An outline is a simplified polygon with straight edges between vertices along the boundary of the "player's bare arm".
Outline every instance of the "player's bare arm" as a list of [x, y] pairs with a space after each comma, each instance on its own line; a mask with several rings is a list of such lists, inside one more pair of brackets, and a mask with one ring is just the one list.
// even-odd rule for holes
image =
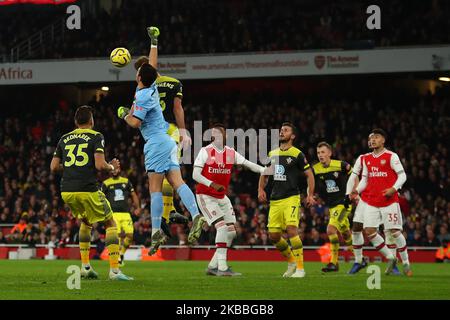
[[103, 153], [95, 153], [94, 156], [95, 162], [95, 166], [98, 171], [101, 171], [112, 172], [119, 169], [120, 167], [120, 162], [118, 159], [114, 159], [109, 163], [106, 162], [105, 157]]
[[184, 110], [182, 104], [182, 99], [178, 97], [174, 97], [173, 107], [173, 111], [175, 118], [176, 124], [179, 130], [180, 136], [180, 142], [182, 143], [183, 149], [186, 148], [191, 145], [192, 142], [190, 137], [186, 129], [185, 122]]
[[55, 173], [63, 171], [63, 166], [60, 161], [60, 158], [58, 157], [53, 157], [51, 162], [50, 167], [51, 172]]
[[136, 192], [134, 191], [130, 193], [132, 198], [134, 209], [135, 207], [134, 213], [136, 216], [140, 216], [141, 212], [141, 208], [139, 198]]
[[267, 196], [265, 190], [264, 190], [267, 184], [268, 178], [269, 177], [265, 175], [261, 175], [259, 179], [258, 188], [258, 200], [263, 203], [266, 202], [267, 202]]
[[126, 123], [130, 126], [134, 128], [140, 128], [141, 126], [142, 121], [131, 115], [129, 115], [124, 118], [124, 119]]
[[307, 189], [307, 193], [306, 204], [308, 207], [313, 205], [317, 203], [316, 202], [314, 198], [315, 182], [315, 180], [313, 172], [311, 168], [308, 168], [305, 172], [305, 174], [307, 178], [307, 185], [308, 185]]
[[118, 108], [117, 113], [118, 117], [124, 120], [130, 126], [134, 128], [140, 128], [142, 121], [134, 116], [133, 117], [132, 113], [129, 108], [127, 108], [122, 106]]

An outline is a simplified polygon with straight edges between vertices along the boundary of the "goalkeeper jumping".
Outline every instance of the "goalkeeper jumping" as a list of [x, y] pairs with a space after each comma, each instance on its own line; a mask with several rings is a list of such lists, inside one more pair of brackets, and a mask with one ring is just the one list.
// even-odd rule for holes
[[[163, 76], [158, 73], [156, 81], [156, 85], [158, 89], [161, 108], [165, 119], [170, 124], [167, 132], [171, 138], [179, 145], [179, 152], [183, 149], [188, 148], [191, 144], [191, 140], [185, 126], [184, 111], [182, 104], [182, 85], [180, 81], [171, 77]], [[163, 196], [163, 214], [161, 223], [161, 227], [167, 237], [171, 238], [171, 235], [168, 223], [174, 223], [187, 224], [188, 218], [176, 212], [173, 201], [174, 189], [165, 177], [163, 184], [162, 190]], [[156, 69], [157, 65], [158, 48], [157, 47], [160, 30], [156, 27], [148, 27], [147, 29], [151, 42], [151, 46], [149, 56], [142, 56], [138, 58], [134, 65], [137, 71], [143, 64], [148, 63]]]
[[[198, 214], [198, 208], [192, 193], [182, 179], [177, 157], [176, 146], [174, 155], [167, 140], [158, 132], [158, 137], [150, 138], [155, 128], [162, 128], [159, 121], [165, 121], [164, 129], [172, 138], [164, 134], [175, 145], [175, 141], [184, 141], [185, 145], [190, 144], [190, 140], [186, 133], [184, 123], [184, 112], [181, 106], [181, 84], [175, 79], [167, 77], [162, 77], [158, 74], [152, 64], [147, 63], [151, 60], [146, 57], [140, 57], [134, 66], [138, 69], [137, 77], [138, 85], [132, 111], [121, 106], [118, 111], [119, 117], [123, 119], [131, 126], [140, 129], [146, 143], [144, 150], [146, 159], [146, 168], [149, 174], [152, 212], [152, 243], [149, 253], [151, 255], [155, 253], [160, 245], [166, 242], [167, 237], [170, 233], [166, 223], [169, 219], [173, 222], [187, 223], [187, 218], [175, 212], [173, 205], [173, 185], [176, 189], [183, 203], [192, 215], [193, 223], [188, 240], [192, 244], [199, 237], [204, 220], [202, 216]], [[163, 114], [170, 118], [166, 120], [171, 121], [171, 114], [164, 112], [166, 108], [166, 101], [160, 101], [161, 96], [168, 101], [172, 95], [172, 103], [177, 106], [174, 110], [176, 121], [181, 128], [179, 132], [174, 124], [168, 125]], [[156, 28], [148, 28], [152, 39], [151, 57], [156, 49], [157, 37], [160, 31]], [[172, 90], [164, 92], [154, 90], [156, 86], [161, 85], [161, 80], [165, 81], [165, 87]], [[167, 146], [167, 150], [154, 142], [159, 139], [163, 139], [162, 143]], [[174, 91], [176, 82], [179, 84], [179, 89]], [[153, 108], [156, 101], [159, 111]], [[160, 227], [166, 235], [161, 234], [158, 230]], [[153, 220], [156, 220], [155, 229], [153, 225]], [[157, 101], [153, 100], [156, 93]], [[176, 80], [174, 84], [170, 79]], [[150, 90], [147, 95], [146, 89]], [[150, 124], [155, 121], [159, 123]], [[163, 187], [163, 178], [165, 182]], [[161, 178], [161, 186], [159, 183]]]

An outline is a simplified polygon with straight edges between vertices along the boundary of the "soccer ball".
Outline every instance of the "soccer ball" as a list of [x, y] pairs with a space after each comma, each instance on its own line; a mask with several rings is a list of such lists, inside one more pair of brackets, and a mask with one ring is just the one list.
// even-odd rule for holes
[[110, 55], [110, 60], [113, 65], [117, 67], [123, 67], [127, 65], [131, 60], [131, 56], [129, 52], [126, 48], [121, 47], [113, 50]]

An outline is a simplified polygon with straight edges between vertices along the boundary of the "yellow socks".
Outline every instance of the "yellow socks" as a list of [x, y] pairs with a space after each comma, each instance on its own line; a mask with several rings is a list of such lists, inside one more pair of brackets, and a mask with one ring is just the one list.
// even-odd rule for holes
[[282, 237], [281, 237], [279, 241], [276, 244], [275, 242], [275, 247], [279, 250], [282, 255], [286, 258], [289, 263], [293, 263], [296, 261], [292, 251], [289, 245], [286, 240]]
[[124, 255], [126, 251], [129, 247], [130, 245], [130, 241], [128, 237], [126, 237], [122, 239], [120, 249], [120, 255]]
[[338, 261], [339, 251], [339, 239], [337, 234], [331, 234], [329, 236], [331, 247], [331, 264], [332, 262], [335, 266], [336, 265]]
[[119, 265], [119, 239], [117, 229], [116, 227], [111, 227], [106, 229], [106, 231], [105, 244], [108, 250], [109, 255], [110, 267], [112, 270], [118, 269]]
[[353, 252], [353, 248], [352, 243], [353, 240], [351, 234], [349, 238], [350, 239], [345, 240], [345, 243], [347, 247], [348, 251]]
[[90, 261], [89, 262], [90, 245], [91, 235], [91, 231], [92, 227], [87, 226], [86, 224], [82, 223], [79, 230], [79, 244], [81, 259], [82, 265], [89, 265]]
[[165, 218], [167, 223], [169, 223], [169, 215], [171, 211], [175, 211], [175, 209], [173, 201], [173, 196], [174, 192], [173, 188], [165, 178], [163, 181], [162, 194], [163, 192], [163, 216], [161, 217]]
[[289, 239], [292, 248], [292, 252], [295, 258], [295, 260], [297, 264], [297, 269], [303, 270], [304, 268], [303, 255], [303, 245], [301, 240], [299, 236], [298, 235]]

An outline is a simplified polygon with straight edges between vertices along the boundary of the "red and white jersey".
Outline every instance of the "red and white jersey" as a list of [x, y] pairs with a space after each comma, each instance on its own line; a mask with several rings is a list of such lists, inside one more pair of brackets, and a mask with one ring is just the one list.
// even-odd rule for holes
[[363, 160], [363, 176], [367, 177], [367, 185], [362, 194], [361, 199], [370, 205], [376, 207], [386, 207], [393, 203], [399, 203], [398, 192], [395, 192], [393, 196], [389, 197], [384, 196], [382, 192], [387, 189], [393, 187], [396, 182], [398, 177], [398, 173], [405, 172], [397, 154], [386, 149], [378, 155], [372, 153], [364, 155]]
[[367, 153], [359, 156], [358, 157], [353, 167], [352, 172], [358, 176], [358, 178], [361, 178], [362, 173], [363, 169], [363, 160], [366, 155], [370, 155], [372, 153]]
[[203, 168], [201, 174], [206, 178], [213, 182], [224, 186], [226, 190], [219, 192], [212, 188], [200, 183], [196, 184], [196, 193], [208, 195], [217, 198], [223, 198], [227, 192], [230, 181], [231, 180], [232, 168], [235, 164], [240, 165], [246, 161], [244, 157], [237, 152], [232, 148], [227, 146], [222, 150], [217, 149], [212, 143], [207, 146], [202, 148], [201, 149], [194, 163], [194, 167], [198, 167]]

